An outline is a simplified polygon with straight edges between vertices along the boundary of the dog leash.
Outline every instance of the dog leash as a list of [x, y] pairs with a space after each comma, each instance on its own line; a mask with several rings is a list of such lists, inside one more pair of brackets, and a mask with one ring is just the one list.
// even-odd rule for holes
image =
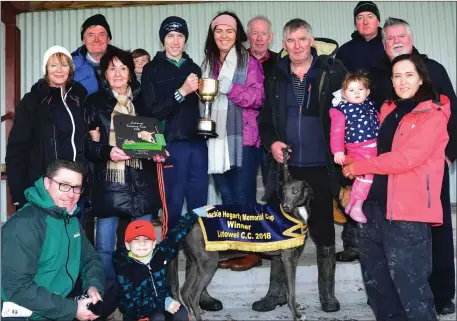
[[157, 165], [157, 171], [158, 183], [160, 195], [162, 206], [162, 217], [161, 221], [162, 223], [161, 230], [162, 228], [161, 236], [161, 240], [164, 240], [168, 230], [168, 211], [166, 203], [166, 197], [164, 180], [163, 175], [163, 164], [158, 162]]

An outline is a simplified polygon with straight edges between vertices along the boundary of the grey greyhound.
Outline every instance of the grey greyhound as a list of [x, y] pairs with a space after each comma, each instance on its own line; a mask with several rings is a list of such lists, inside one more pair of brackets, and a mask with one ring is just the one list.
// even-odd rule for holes
[[[202, 321], [201, 312], [199, 308], [199, 303], [200, 297], [203, 291], [209, 283], [217, 269], [219, 258], [219, 252], [215, 251], [206, 251], [204, 239], [200, 225], [197, 223], [193, 227], [183, 242], [186, 259], [190, 261], [186, 269], [186, 279], [181, 290], [182, 302], [192, 311], [197, 321]], [[287, 163], [288, 153], [287, 149], [283, 149], [284, 159], [283, 172], [284, 170], [284, 181], [278, 190], [283, 192], [280, 196], [282, 200], [282, 207], [287, 213], [305, 224], [307, 223], [309, 210], [309, 204], [312, 197], [312, 191], [307, 182], [294, 180], [290, 176]], [[299, 257], [305, 247], [305, 243], [301, 246], [295, 248], [263, 253], [272, 256], [280, 256], [284, 265], [288, 291], [287, 300], [288, 305], [292, 313], [294, 320], [304, 320], [306, 317], [299, 312], [295, 297], [296, 271]], [[177, 278], [177, 262], [168, 267], [175, 270], [170, 274]], [[173, 283], [175, 287], [172, 291], [177, 292], [176, 287], [179, 283], [176, 279]]]

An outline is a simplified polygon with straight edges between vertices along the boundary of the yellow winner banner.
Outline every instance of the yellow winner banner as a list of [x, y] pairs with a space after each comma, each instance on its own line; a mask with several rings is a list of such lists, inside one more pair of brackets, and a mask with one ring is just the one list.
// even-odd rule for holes
[[308, 231], [307, 225], [295, 218], [287, 214], [279, 205], [266, 205], [257, 204], [253, 205], [218, 205], [209, 207], [206, 211], [206, 216], [199, 217], [199, 223], [202, 229], [205, 242], [205, 250], [210, 251], [240, 250], [251, 252], [262, 252], [273, 251], [297, 247], [303, 245], [305, 237]]

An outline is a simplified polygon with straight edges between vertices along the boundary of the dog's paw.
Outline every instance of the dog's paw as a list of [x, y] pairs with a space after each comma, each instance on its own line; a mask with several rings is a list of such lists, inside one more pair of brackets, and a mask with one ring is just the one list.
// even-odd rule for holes
[[294, 317], [294, 321], [305, 321], [306, 319], [306, 315], [304, 314], [297, 314], [295, 318]]

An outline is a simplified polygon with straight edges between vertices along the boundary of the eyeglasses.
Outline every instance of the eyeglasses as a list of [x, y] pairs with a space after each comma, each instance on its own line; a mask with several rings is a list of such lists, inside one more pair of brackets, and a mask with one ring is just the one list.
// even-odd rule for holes
[[83, 192], [84, 188], [81, 186], [72, 186], [68, 184], [59, 182], [55, 180], [52, 178], [48, 177], [49, 179], [53, 181], [59, 185], [59, 190], [63, 192], [68, 192], [72, 189], [75, 194], [80, 194]]

